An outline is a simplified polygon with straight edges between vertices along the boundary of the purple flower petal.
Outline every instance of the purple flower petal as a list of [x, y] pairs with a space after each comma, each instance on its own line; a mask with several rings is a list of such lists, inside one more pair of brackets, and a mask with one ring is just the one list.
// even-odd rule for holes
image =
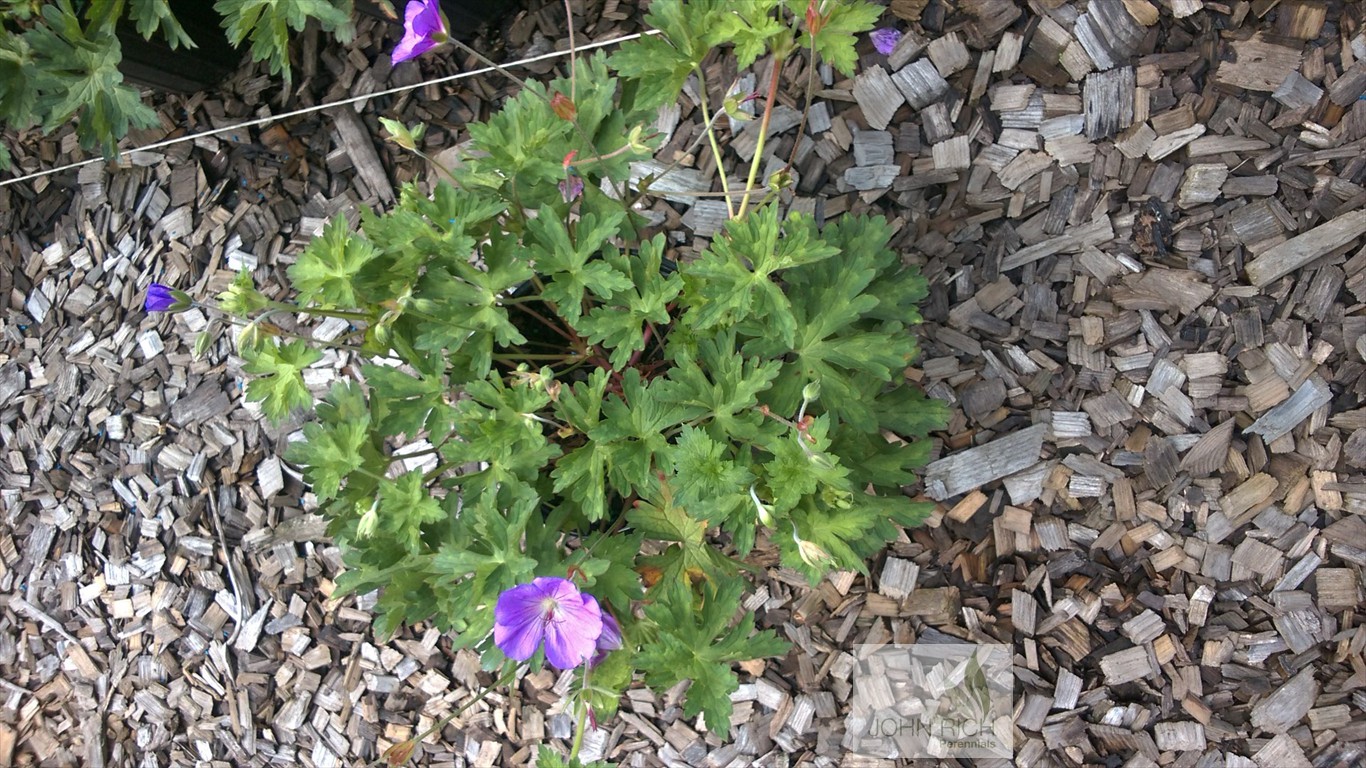
[[574, 584], [566, 579], [551, 577], [538, 577], [529, 584], [518, 585], [502, 593], [495, 606], [494, 640], [496, 645], [509, 657], [520, 661], [530, 658], [544, 641], [547, 661], [555, 667], [566, 669], [581, 665], [595, 652], [597, 640], [603, 631], [602, 613], [595, 598], [582, 594]]
[[405, 9], [405, 34], [390, 56], [392, 63], [397, 64], [415, 57], [433, 48], [441, 42], [446, 33], [445, 25], [441, 15], [439, 0], [410, 0]]
[[495, 624], [494, 629], [495, 644], [510, 658], [520, 661], [524, 661], [528, 659], [534, 654], [542, 639], [542, 625], [537, 619], [515, 625]]
[[541, 602], [546, 596], [537, 579], [531, 583], [519, 585], [503, 592], [499, 597], [495, 607], [495, 624], [521, 624], [532, 618], [539, 618], [542, 609]]
[[601, 613], [602, 619], [602, 631], [596, 642], [596, 652], [590, 662], [590, 667], [596, 666], [606, 659], [607, 655], [612, 651], [619, 649], [623, 646], [623, 638], [619, 623], [611, 614], [604, 611]]
[[170, 310], [177, 302], [177, 298], [173, 294], [172, 289], [160, 283], [153, 283], [148, 289], [145, 299], [144, 306], [145, 311], [152, 312], [161, 312]]
[[561, 609], [547, 625], [545, 642], [547, 662], [558, 668], [567, 669], [582, 665], [590, 659], [596, 650], [596, 641], [602, 630], [602, 619], [599, 605], [592, 596], [583, 595], [579, 601], [569, 599], [561, 605]]
[[566, 180], [559, 182], [559, 188], [562, 194], [562, 197], [565, 202], [572, 202], [583, 194], [584, 184], [582, 178], [576, 175], [571, 175]]
[[901, 32], [893, 28], [880, 28], [873, 31], [870, 35], [875, 49], [882, 55], [890, 55], [895, 48], [902, 36]]

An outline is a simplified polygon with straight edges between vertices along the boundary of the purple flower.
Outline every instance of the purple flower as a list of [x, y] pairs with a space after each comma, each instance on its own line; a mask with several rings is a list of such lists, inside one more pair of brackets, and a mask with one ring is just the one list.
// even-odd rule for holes
[[497, 646], [510, 658], [520, 661], [528, 660], [544, 640], [546, 660], [557, 669], [568, 669], [580, 666], [591, 658], [597, 650], [597, 642], [604, 630], [603, 614], [595, 598], [581, 593], [571, 581], [555, 577], [538, 577], [531, 582], [508, 589], [500, 595], [495, 607], [494, 641]]
[[619, 623], [612, 615], [604, 611], [602, 615], [602, 630], [596, 642], [596, 651], [589, 663], [591, 668], [603, 662], [610, 652], [619, 649], [623, 646], [623, 639]]
[[882, 55], [890, 55], [895, 48], [902, 36], [901, 32], [893, 28], [880, 28], [873, 31], [870, 35], [875, 49]]
[[193, 303], [188, 294], [159, 283], [153, 283], [148, 289], [144, 303], [144, 310], [150, 312], [177, 312], [188, 308]]
[[564, 202], [572, 202], [576, 199], [581, 196], [584, 188], [584, 183], [581, 177], [572, 174], [565, 180], [558, 183]]
[[391, 54], [392, 63], [397, 64], [416, 57], [435, 47], [446, 40], [447, 34], [445, 23], [441, 13], [439, 0], [409, 0], [405, 9], [404, 35]]

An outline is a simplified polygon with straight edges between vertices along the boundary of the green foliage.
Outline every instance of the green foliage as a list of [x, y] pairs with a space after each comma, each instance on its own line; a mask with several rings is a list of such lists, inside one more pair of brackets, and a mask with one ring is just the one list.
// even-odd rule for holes
[[610, 60], [612, 68], [622, 75], [647, 85], [634, 92], [634, 104], [641, 109], [651, 109], [673, 100], [689, 76], [713, 47], [716, 27], [725, 7], [729, 5], [721, 0], [657, 0], [650, 4], [645, 20], [647, 24], [663, 33], [623, 44]]
[[746, 0], [746, 2], [732, 4], [727, 12], [719, 17], [716, 29], [718, 41], [727, 41], [733, 44], [738, 67], [745, 68], [751, 66], [759, 57], [772, 50], [784, 52], [790, 49], [793, 34], [791, 26], [775, 14], [781, 6], [781, 0]]
[[116, 19], [100, 18], [83, 24], [69, 0], [59, 0], [41, 8], [42, 23], [32, 25], [21, 34], [0, 30], [0, 119], [9, 124], [25, 127], [37, 122], [46, 133], [74, 117], [77, 121], [77, 136], [83, 148], [100, 147], [107, 155], [116, 151], [116, 140], [133, 127], [148, 127], [157, 123], [155, 113], [141, 102], [137, 91], [123, 84], [123, 77], [117, 68], [122, 55], [112, 29]]
[[283, 420], [294, 408], [306, 408], [313, 405], [313, 398], [303, 380], [302, 371], [323, 356], [300, 339], [282, 344], [267, 341], [243, 353], [246, 360], [244, 371], [255, 376], [247, 385], [246, 396], [249, 401], [260, 401], [265, 414], [275, 421]]
[[218, 305], [224, 312], [241, 317], [251, 316], [266, 309], [269, 305], [269, 300], [255, 288], [252, 277], [251, 272], [247, 270], [241, 270], [235, 276], [233, 281], [228, 288], [218, 296]]
[[266, 61], [270, 74], [281, 74], [287, 82], [292, 78], [288, 47], [291, 33], [302, 33], [310, 20], [316, 21], [322, 30], [332, 34], [342, 43], [349, 42], [354, 32], [351, 20], [351, 0], [216, 0], [213, 7], [224, 19], [224, 26], [230, 43], [236, 47], [250, 39], [253, 61]]
[[[735, 662], [783, 653], [787, 645], [740, 610], [749, 575], [774, 559], [816, 581], [836, 568], [866, 571], [868, 560], [927, 512], [903, 493], [928, 455], [926, 435], [943, 422], [944, 409], [908, 383], [904, 371], [919, 352], [912, 331], [927, 282], [888, 245], [893, 231], [881, 218], [846, 216], [823, 226], [768, 199], [733, 221], [701, 251], [678, 260], [667, 237], [650, 232], [629, 197], [630, 163], [645, 154], [660, 92], [669, 99], [715, 45], [731, 45], [741, 66], [797, 46], [792, 3], [655, 0], [648, 17], [666, 33], [625, 47], [612, 58], [581, 57], [576, 82], [531, 83], [485, 123], [470, 126], [471, 143], [445, 182], [429, 194], [409, 184], [392, 212], [363, 212], [358, 230], [334, 220], [288, 270], [300, 314], [340, 317], [351, 325], [342, 342], [364, 353], [355, 380], [336, 385], [286, 456], [303, 470], [345, 556], [341, 592], [379, 590], [376, 630], [382, 637], [408, 623], [430, 621], [493, 668], [506, 661], [490, 638], [499, 594], [540, 575], [570, 578], [622, 624], [623, 643], [574, 690], [577, 705], [609, 718], [621, 692], [638, 678], [659, 689], [690, 680], [683, 711], [722, 735], [728, 731]], [[224, 305], [256, 317], [242, 341], [253, 398], [276, 420], [307, 400], [301, 370], [319, 357], [266, 320], [289, 307], [266, 299], [243, 274], [222, 297]], [[870, 17], [865, 3], [852, 10], [829, 10], [814, 47], [836, 65], [853, 50], [852, 30]], [[397, 142], [416, 146], [422, 129], [385, 123]], [[584, 180], [582, 195], [565, 195], [560, 185], [573, 176]], [[575, 765], [546, 753], [544, 764]]]
[[192, 48], [197, 46], [176, 19], [166, 0], [130, 0], [130, 17], [135, 23], [137, 31], [146, 39], [150, 39], [159, 29], [172, 48]]
[[316, 302], [324, 306], [354, 307], [359, 302], [352, 283], [375, 253], [375, 249], [366, 239], [350, 236], [348, 224], [343, 217], [338, 216], [324, 228], [323, 234], [311, 243], [288, 270], [288, 276], [298, 292], [300, 303]]
[[658, 496], [657, 503], [637, 502], [635, 508], [627, 512], [626, 519], [637, 532], [648, 539], [670, 543], [661, 554], [642, 558], [640, 563], [659, 570], [661, 576], [651, 592], [663, 593], [670, 599], [679, 594], [687, 595], [694, 583], [736, 573], [738, 569], [735, 562], [715, 549], [707, 539], [708, 520], [697, 517], [673, 503], [672, 494], [666, 484], [661, 484], [654, 494]]
[[811, 218], [796, 213], [780, 227], [777, 207], [768, 207], [743, 220], [731, 221], [726, 231], [687, 271], [691, 310], [686, 318], [703, 331], [723, 325], [734, 326], [753, 320], [763, 322], [776, 337], [774, 342], [788, 347], [793, 344], [797, 323], [790, 301], [774, 275], [781, 270], [826, 259], [840, 251], [821, 241]]
[[[854, 45], [859, 36], [873, 29], [882, 13], [882, 8], [869, 3], [853, 2], [825, 2], [824, 24], [814, 36], [804, 29], [797, 43], [803, 47], [814, 47], [817, 54], [844, 75], [852, 77], [856, 74], [857, 58]], [[790, 12], [799, 17], [805, 12], [808, 0], [786, 0]]]
[[696, 600], [660, 602], [647, 605], [645, 613], [659, 628], [658, 638], [637, 655], [637, 663], [650, 686], [663, 690], [683, 680], [692, 680], [683, 706], [685, 715], [692, 717], [702, 713], [709, 729], [724, 737], [728, 731], [732, 706], [730, 695], [738, 685], [738, 680], [731, 668], [731, 663], [786, 653], [789, 646], [770, 630], [752, 633], [753, 614], [746, 614], [737, 622], [732, 621], [737, 611], [743, 587], [741, 581], [726, 581], [718, 588], [705, 587]]
[[305, 476], [319, 500], [325, 502], [336, 497], [339, 493], [344, 479], [367, 463], [366, 459], [373, 455], [371, 419], [364, 393], [360, 386], [352, 382], [337, 382], [333, 387], [326, 400], [316, 406], [317, 421], [304, 425], [304, 441], [292, 444], [286, 456], [288, 460], [306, 466]]

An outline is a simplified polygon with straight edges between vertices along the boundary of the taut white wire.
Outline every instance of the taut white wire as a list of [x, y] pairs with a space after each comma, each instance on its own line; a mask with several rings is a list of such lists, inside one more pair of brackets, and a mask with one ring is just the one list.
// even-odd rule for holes
[[[0, 187], [58, 173], [111, 159], [116, 159], [139, 152], [154, 150], [203, 137], [254, 127], [289, 118], [342, 106], [426, 86], [450, 82], [503, 69], [508, 69], [568, 55], [569, 50], [548, 53], [504, 64], [499, 67], [488, 66], [483, 68], [427, 80], [410, 85], [401, 86], [257, 119], [152, 143], [145, 146], [122, 150], [113, 158], [95, 157], [9, 179], [0, 180]], [[576, 53], [615, 45], [658, 33], [657, 29], [584, 45], [576, 49]]]

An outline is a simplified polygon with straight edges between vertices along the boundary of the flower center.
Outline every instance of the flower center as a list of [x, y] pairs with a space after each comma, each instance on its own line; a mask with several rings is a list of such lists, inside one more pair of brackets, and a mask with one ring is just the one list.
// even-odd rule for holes
[[542, 621], [548, 623], [555, 620], [555, 611], [558, 606], [557, 600], [551, 597], [547, 597], [542, 600], [540, 604], [542, 615]]

